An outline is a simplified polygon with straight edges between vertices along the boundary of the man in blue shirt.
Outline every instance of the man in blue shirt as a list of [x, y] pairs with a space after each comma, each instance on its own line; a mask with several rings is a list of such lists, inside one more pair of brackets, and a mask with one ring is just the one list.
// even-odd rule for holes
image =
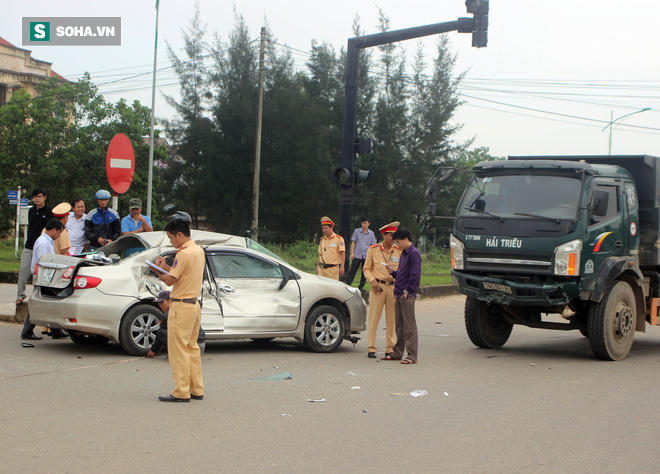
[[141, 214], [142, 208], [142, 201], [138, 198], [134, 198], [129, 201], [129, 210], [130, 214], [122, 219], [121, 224], [121, 229], [122, 235], [153, 231], [150, 217]]
[[394, 271], [391, 267], [386, 267], [388, 271], [395, 279], [394, 291], [395, 301], [395, 326], [397, 341], [391, 354], [385, 356], [381, 360], [402, 360], [404, 352], [408, 352], [406, 358], [401, 361], [402, 364], [417, 364], [418, 334], [415, 316], [415, 302], [420, 283], [421, 271], [421, 255], [411, 242], [411, 234], [409, 230], [400, 228], [393, 235], [394, 243], [402, 250], [398, 270]]
[[[348, 286], [352, 285], [355, 276], [361, 265], [363, 269], [369, 247], [377, 243], [374, 233], [369, 228], [370, 222], [368, 218], [364, 217], [361, 220], [361, 228], [355, 229], [352, 238], [350, 259], [352, 262], [348, 274], [343, 280]], [[359, 289], [363, 290], [366, 280], [363, 272], [361, 275]]]
[[[32, 272], [35, 277], [34, 283], [35, 287], [33, 291], [37, 291], [38, 282], [35, 270], [38, 263], [42, 256], [55, 253], [54, 246], [54, 241], [58, 239], [65, 227], [63, 223], [57, 218], [50, 218], [45, 225], [44, 231], [39, 237], [34, 244], [31, 262], [31, 266]], [[33, 331], [36, 326], [30, 322], [29, 311], [21, 333], [21, 339], [26, 340], [41, 340], [42, 337], [35, 336]], [[61, 331], [57, 330], [52, 334], [54, 338], [61, 337]]]

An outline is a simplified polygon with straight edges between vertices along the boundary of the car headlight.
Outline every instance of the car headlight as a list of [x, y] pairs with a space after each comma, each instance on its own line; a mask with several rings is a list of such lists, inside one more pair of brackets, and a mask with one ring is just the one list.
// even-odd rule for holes
[[464, 270], [464, 244], [459, 240], [452, 234], [450, 237], [451, 259], [452, 263], [452, 268], [456, 270]]
[[580, 240], [574, 240], [558, 246], [554, 252], [555, 254], [554, 275], [577, 276], [580, 274], [580, 255], [582, 250], [583, 242]]

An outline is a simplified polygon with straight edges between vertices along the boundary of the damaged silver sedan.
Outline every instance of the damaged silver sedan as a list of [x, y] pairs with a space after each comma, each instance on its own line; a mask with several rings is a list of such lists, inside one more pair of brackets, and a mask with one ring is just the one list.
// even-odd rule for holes
[[[366, 329], [366, 305], [358, 290], [336, 281], [301, 272], [249, 238], [193, 230], [191, 238], [206, 251], [206, 264], [202, 295], [202, 324], [207, 340], [242, 339], [268, 340], [283, 337], [294, 337], [314, 352], [329, 352], [338, 348], [344, 339], [356, 342], [358, 333]], [[126, 235], [100, 249], [101, 253], [83, 256], [46, 255], [40, 259], [34, 281], [34, 291], [29, 300], [30, 320], [36, 325], [65, 329], [74, 343], [85, 344], [119, 343], [124, 350], [133, 355], [145, 355], [154, 341], [159, 325], [161, 313], [154, 300], [160, 291], [168, 289], [145, 262], [154, 262], [157, 256], [163, 256], [171, 265], [176, 252], [163, 232], [149, 232], [136, 235]]]

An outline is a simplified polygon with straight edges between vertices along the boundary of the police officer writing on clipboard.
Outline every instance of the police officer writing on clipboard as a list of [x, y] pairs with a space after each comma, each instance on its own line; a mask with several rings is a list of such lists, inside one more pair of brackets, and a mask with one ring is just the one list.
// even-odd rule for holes
[[171, 303], [168, 319], [168, 333], [167, 337], [169, 360], [175, 387], [170, 395], [157, 397], [162, 402], [190, 402], [190, 398], [202, 401], [204, 393], [201, 365], [201, 355], [197, 340], [201, 319], [201, 308], [199, 302], [205, 265], [205, 252], [191, 238], [190, 228], [191, 218], [187, 213], [178, 211], [166, 225], [164, 229], [171, 243], [177, 250], [176, 257], [171, 267], [167, 265], [165, 259], [160, 256], [155, 260], [155, 264], [169, 273], [158, 273], [159, 278], [168, 286], [173, 286], [171, 293]]

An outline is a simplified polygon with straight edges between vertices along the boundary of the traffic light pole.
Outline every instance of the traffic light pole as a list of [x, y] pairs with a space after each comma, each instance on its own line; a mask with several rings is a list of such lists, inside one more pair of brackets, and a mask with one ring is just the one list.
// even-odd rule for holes
[[[461, 18], [455, 21], [446, 22], [351, 38], [348, 39], [345, 91], [344, 120], [343, 125], [341, 167], [352, 171], [354, 167], [357, 101], [359, 54], [361, 49], [422, 37], [455, 31], [464, 32], [472, 32], [475, 20], [471, 18]], [[351, 232], [353, 183], [351, 179], [348, 184], [340, 184], [339, 234], [346, 239], [350, 238]], [[348, 251], [346, 257], [349, 258]]]

